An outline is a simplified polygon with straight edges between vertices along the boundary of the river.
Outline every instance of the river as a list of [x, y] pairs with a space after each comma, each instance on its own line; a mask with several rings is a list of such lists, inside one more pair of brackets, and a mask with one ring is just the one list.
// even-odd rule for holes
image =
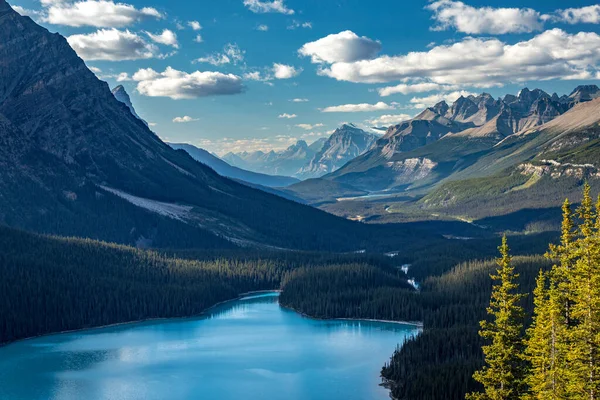
[[379, 370], [405, 338], [417, 334], [419, 329], [413, 325], [363, 321], [325, 321], [309, 319], [279, 306], [277, 293], [265, 293], [222, 304], [208, 311], [205, 316], [189, 319], [152, 321], [55, 335], [17, 342], [0, 349], [0, 399], [21, 400], [166, 400], [192, 399], [211, 400], [255, 399], [282, 400], [378, 400], [389, 399], [388, 391], [380, 385]]

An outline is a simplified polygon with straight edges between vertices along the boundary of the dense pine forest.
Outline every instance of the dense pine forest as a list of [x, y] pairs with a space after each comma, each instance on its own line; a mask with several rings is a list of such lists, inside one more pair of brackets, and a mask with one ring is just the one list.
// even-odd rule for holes
[[84, 239], [51, 237], [0, 227], [0, 291], [2, 298], [0, 305], [0, 343], [44, 334], [154, 318], [181, 317], [197, 315], [218, 302], [235, 298], [242, 292], [279, 289], [282, 283], [292, 271], [301, 268], [307, 269], [339, 264], [355, 265], [359, 269], [368, 264], [373, 268], [389, 268], [386, 257], [351, 254], [344, 255], [294, 252], [284, 253], [235, 250], [184, 252], [176, 259], [173, 252], [165, 254]]

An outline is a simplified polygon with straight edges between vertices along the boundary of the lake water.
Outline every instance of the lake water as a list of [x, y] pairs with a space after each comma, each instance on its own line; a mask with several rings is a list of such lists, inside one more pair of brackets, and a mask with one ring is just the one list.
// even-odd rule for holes
[[411, 325], [356, 321], [319, 321], [305, 318], [294, 312], [281, 308], [275, 293], [250, 296], [215, 307], [202, 318], [140, 323], [50, 336], [18, 342], [0, 349], [0, 399], [21, 400], [172, 400], [186, 399], [211, 400], [255, 399], [280, 400], [370, 400], [389, 399], [388, 391], [380, 386], [379, 370], [406, 337], [417, 333], [418, 329]]

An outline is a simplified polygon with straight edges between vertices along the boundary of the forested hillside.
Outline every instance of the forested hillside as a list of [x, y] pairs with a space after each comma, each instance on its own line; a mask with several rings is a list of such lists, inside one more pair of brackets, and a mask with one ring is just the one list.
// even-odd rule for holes
[[50, 237], [18, 231], [0, 226], [0, 321], [0, 343], [43, 334], [155, 318], [180, 317], [197, 315], [216, 303], [237, 297], [242, 292], [279, 289], [286, 276], [292, 271], [299, 268], [307, 269], [339, 264], [369, 264], [374, 268], [390, 268], [385, 257], [373, 257], [354, 254], [345, 255], [290, 252], [286, 253], [234, 250], [180, 252], [179, 258], [153, 251], [146, 251], [123, 246], [82, 239]]

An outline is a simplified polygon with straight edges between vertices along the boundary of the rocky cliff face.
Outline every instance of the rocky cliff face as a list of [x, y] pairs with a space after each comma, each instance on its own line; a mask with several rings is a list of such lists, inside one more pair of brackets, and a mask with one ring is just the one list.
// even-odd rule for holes
[[307, 166], [301, 169], [297, 176], [304, 178], [316, 178], [332, 172], [338, 169], [348, 162], [366, 152], [373, 144], [377, 138], [377, 136], [364, 131], [351, 124], [344, 124], [333, 133], [325, 142], [320, 150], [312, 159]]

